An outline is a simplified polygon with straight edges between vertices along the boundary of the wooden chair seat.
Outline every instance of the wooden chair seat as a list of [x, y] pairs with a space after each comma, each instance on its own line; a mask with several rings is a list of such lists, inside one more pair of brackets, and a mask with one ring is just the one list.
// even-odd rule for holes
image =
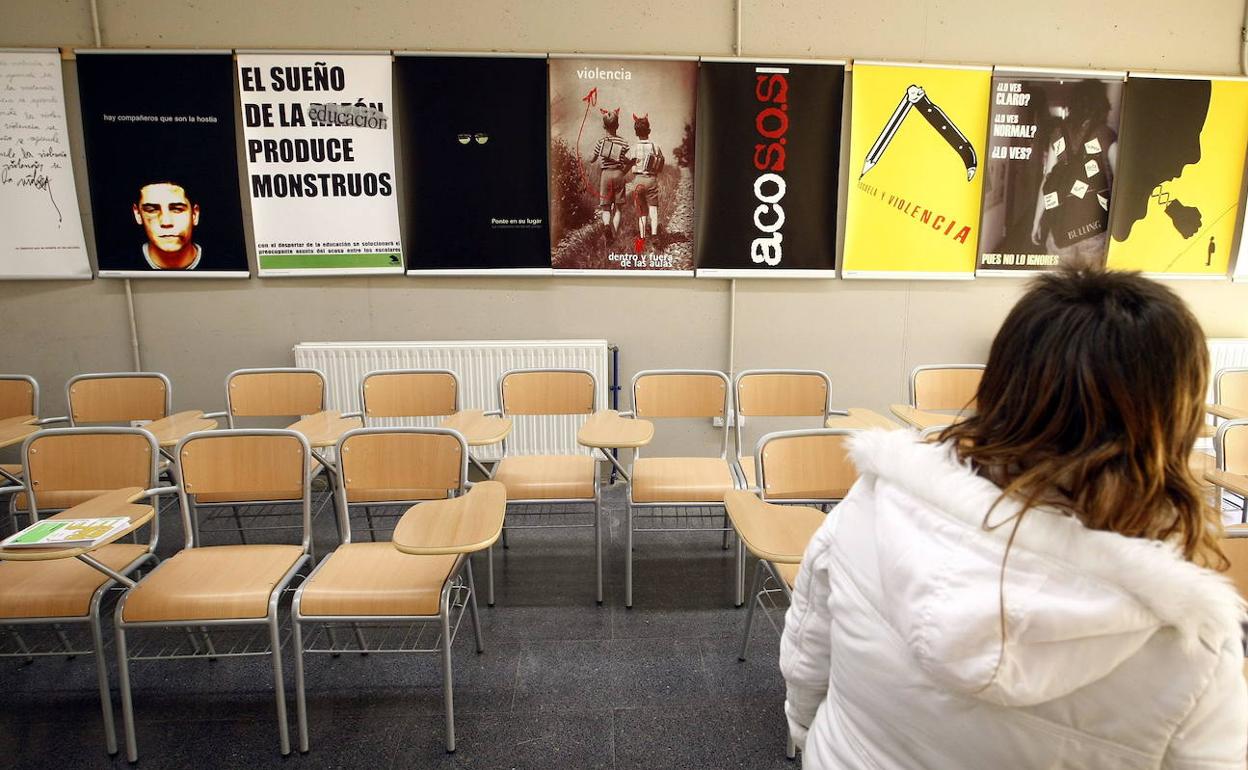
[[[43, 561], [0, 561], [0, 618], [80, 617], [88, 615], [91, 596], [109, 578], [94, 568], [74, 558]], [[121, 571], [147, 552], [147, 545], [114, 543], [97, 548], [91, 556], [115, 571]]]
[[592, 457], [579, 455], [542, 455], [528, 456], [521, 455], [503, 457], [492, 479], [500, 482], [506, 487], [508, 500], [571, 499], [582, 499], [591, 500], [595, 498], [594, 482], [596, 471], [596, 462]]
[[389, 542], [348, 543], [336, 549], [303, 588], [300, 611], [303, 616], [437, 616], [439, 609], [441, 592], [458, 559], [457, 555], [418, 556], [401, 553]]
[[382, 503], [394, 501], [415, 501], [447, 499], [447, 490], [429, 489], [370, 489], [348, 488], [347, 493], [348, 503]]
[[727, 510], [735, 528], [749, 551], [759, 558], [778, 563], [799, 563], [809, 542], [827, 517], [817, 509], [801, 506], [772, 504], [762, 501], [753, 493], [736, 490], [728, 493], [724, 499]]
[[664, 457], [644, 457], [636, 460], [633, 466], [632, 485], [632, 500], [639, 503], [678, 502], [717, 504], [723, 501], [724, 493], [734, 488], [733, 476], [727, 461], [721, 458], [685, 457], [670, 458]]
[[790, 590], [794, 588], [798, 573], [800, 570], [800, 563], [773, 563], [773, 567], [779, 576]]
[[15, 476], [20, 476], [22, 472], [22, 466], [19, 464], [0, 464], [0, 470]]
[[227, 545], [202, 547], [182, 550], [166, 561], [128, 593], [123, 616], [126, 622], [172, 621], [266, 617], [271, 594], [279, 582], [305, 553], [299, 545]]

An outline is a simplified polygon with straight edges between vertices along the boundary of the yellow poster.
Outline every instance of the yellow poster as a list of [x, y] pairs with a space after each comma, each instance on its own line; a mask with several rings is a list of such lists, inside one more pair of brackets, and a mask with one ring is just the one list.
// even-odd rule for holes
[[1227, 273], [1234, 240], [1248, 137], [1248, 83], [1242, 80], [1138, 75], [1131, 73], [1125, 88], [1121, 144], [1110, 219], [1109, 267], [1177, 277], [1222, 277]]
[[912, 278], [971, 279], [974, 273], [980, 216], [982, 166], [988, 119], [991, 72], [989, 67], [945, 67], [855, 62], [852, 72], [851, 144], [843, 269], [844, 278]]

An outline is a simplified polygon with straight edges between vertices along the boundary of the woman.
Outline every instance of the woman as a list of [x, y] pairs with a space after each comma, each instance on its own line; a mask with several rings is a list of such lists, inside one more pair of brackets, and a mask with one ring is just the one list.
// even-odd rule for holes
[[1083, 271], [1043, 275], [1012, 310], [993, 343], [973, 416], [927, 444], [908, 431], [865, 433], [852, 449], [862, 477], [809, 544], [798, 579], [781, 647], [790, 729], [808, 768], [1090, 768], [1243, 768], [1248, 750], [1248, 706], [1241, 641], [1242, 600], [1215, 569], [1226, 566], [1218, 547], [1219, 527], [1186, 463], [1203, 417], [1208, 361], [1203, 335], [1189, 309], [1169, 290], [1134, 274]]

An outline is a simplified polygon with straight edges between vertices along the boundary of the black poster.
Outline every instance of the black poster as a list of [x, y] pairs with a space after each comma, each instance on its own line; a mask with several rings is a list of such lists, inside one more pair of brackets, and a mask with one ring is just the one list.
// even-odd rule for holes
[[547, 201], [546, 140], [547, 73], [545, 57], [425, 56], [398, 56], [396, 63], [406, 204], [406, 249], [408, 274], [488, 271], [549, 272], [551, 266]]
[[236, 166], [233, 63], [229, 52], [194, 53], [78, 52], [77, 67], [99, 274], [105, 277], [249, 277]]
[[1108, 245], [1107, 225], [1114, 177], [1123, 82], [1121, 75], [1089, 76], [998, 72], [993, 78], [988, 151], [984, 166], [984, 192], [977, 273], [1026, 275], [1063, 266], [1104, 266]]
[[698, 202], [696, 240], [698, 274], [724, 274], [743, 270], [751, 276], [795, 274], [791, 271], [831, 271], [835, 269], [838, 193], [844, 66], [839, 64], [704, 60], [700, 69], [698, 93], [696, 198]]

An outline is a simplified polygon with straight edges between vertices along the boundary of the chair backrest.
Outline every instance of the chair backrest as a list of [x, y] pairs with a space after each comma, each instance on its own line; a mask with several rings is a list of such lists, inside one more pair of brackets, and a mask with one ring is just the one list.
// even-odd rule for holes
[[306, 438], [294, 431], [265, 429], [231, 429], [191, 433], [179, 442], [175, 451], [179, 495], [187, 534], [187, 547], [194, 547], [193, 535], [197, 529], [190, 520], [196, 515], [189, 496], [206, 495], [221, 499], [242, 501], [259, 500], [301, 502], [303, 506], [303, 547], [306, 552], [310, 545], [310, 449]]
[[24, 479], [32, 510], [54, 511], [68, 508], [109, 491], [128, 487], [153, 488], [157, 486], [159, 450], [152, 435], [138, 428], [107, 427], [75, 427], [43, 430], [30, 436], [23, 444]]
[[974, 409], [976, 392], [983, 374], [984, 365], [980, 364], [918, 366], [913, 370], [910, 382], [910, 405], [920, 410], [949, 410]]
[[282, 417], [311, 415], [324, 410], [325, 384], [323, 375], [314, 369], [289, 368], [235, 370], [226, 378], [227, 404], [227, 415], [230, 427], [234, 427], [234, 417]]
[[[734, 380], [733, 403], [738, 417], [820, 417], [818, 427], [822, 427], [829, 414], [831, 397], [831, 380], [826, 373], [816, 370], [803, 370], [757, 369], [740, 372]], [[744, 446], [742, 419], [735, 420], [736, 446], [739, 454]]]
[[75, 376], [68, 381], [66, 389], [70, 425], [99, 423], [127, 423], [134, 420], [157, 420], [169, 415], [171, 407], [171, 384], [165, 374], [150, 372], [87, 373]]
[[1227, 535], [1221, 539], [1220, 546], [1231, 564], [1225, 574], [1234, 584], [1243, 598], [1248, 599], [1248, 529], [1227, 529]]
[[361, 386], [361, 402], [364, 418], [381, 418], [443, 416], [453, 414], [459, 410], [459, 396], [458, 379], [451, 370], [393, 370], [375, 371], [365, 374]]
[[499, 382], [500, 407], [504, 415], [561, 415], [592, 414], [596, 408], [597, 382], [590, 370], [569, 368], [531, 368], [509, 370], [501, 375]]
[[1214, 382], [1215, 400], [1216, 404], [1242, 409], [1248, 409], [1248, 368], [1226, 368], [1218, 371], [1215, 375]]
[[1248, 418], [1221, 422], [1215, 434], [1214, 439], [1215, 454], [1218, 468], [1233, 473], [1244, 475], [1248, 475]]
[[816, 429], [776, 432], [762, 437], [757, 446], [755, 461], [761, 499], [768, 499], [822, 503], [842, 500], [860, 475], [849, 456], [848, 442], [856, 431], [841, 429]]
[[725, 418], [730, 408], [729, 378], [722, 372], [711, 370], [643, 370], [634, 376], [632, 384], [634, 410], [637, 417], [645, 419], [664, 418]]
[[12, 417], [30, 415], [39, 416], [39, 389], [35, 380], [27, 375], [0, 375], [0, 420]]
[[349, 542], [350, 527], [347, 512], [349, 503], [392, 504], [444, 498], [457, 495], [467, 486], [468, 448], [463, 435], [447, 428], [356, 428], [344, 434], [337, 445], [343, 481], [339, 491], [338, 513], [345, 542]]

